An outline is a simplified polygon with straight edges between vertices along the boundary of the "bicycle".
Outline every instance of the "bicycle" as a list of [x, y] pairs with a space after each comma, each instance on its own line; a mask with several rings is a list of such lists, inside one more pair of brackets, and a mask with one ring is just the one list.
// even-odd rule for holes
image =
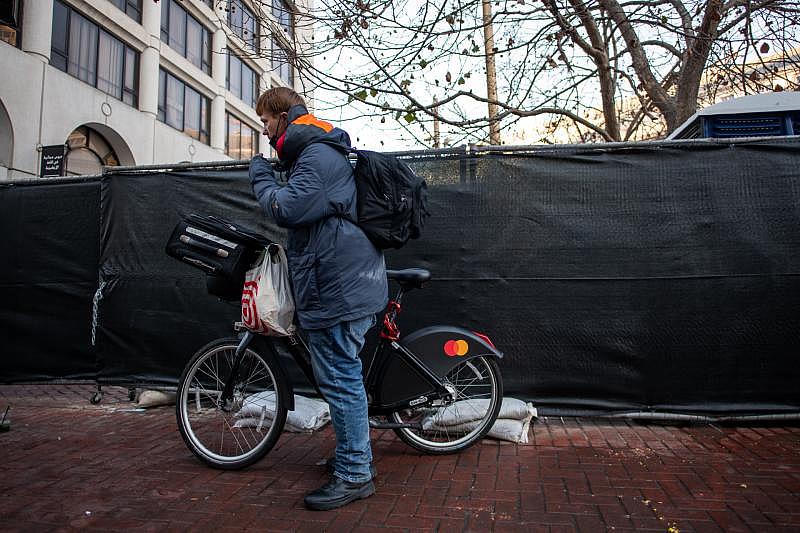
[[[425, 327], [402, 338], [396, 320], [402, 308], [403, 297], [408, 291], [421, 288], [432, 276], [426, 269], [412, 268], [403, 270], [387, 270], [387, 277], [399, 285], [397, 293], [387, 306], [376, 346], [364, 377], [368, 400], [371, 428], [393, 430], [401, 440], [418, 450], [431, 454], [447, 454], [463, 450], [479, 441], [495, 423], [502, 401], [503, 386], [498, 364], [503, 355], [484, 334], [452, 326]], [[288, 411], [294, 409], [294, 390], [275, 345], [282, 342], [304, 375], [322, 397], [313, 375], [308, 348], [300, 334], [284, 337], [268, 337], [245, 330], [241, 336], [218, 339], [200, 348], [186, 365], [179, 381], [176, 402], [176, 416], [182, 438], [196, 457], [211, 467], [229, 470], [244, 468], [263, 458], [275, 445], [284, 427]]]

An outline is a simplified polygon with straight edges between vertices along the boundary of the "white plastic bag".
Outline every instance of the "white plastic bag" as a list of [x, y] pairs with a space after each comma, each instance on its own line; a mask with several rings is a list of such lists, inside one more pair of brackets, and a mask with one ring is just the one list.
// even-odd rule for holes
[[295, 307], [289, 279], [287, 258], [283, 249], [280, 245], [273, 243], [265, 250], [261, 262], [246, 273], [242, 297], [242, 321], [247, 328], [255, 332], [275, 336], [287, 336], [294, 333], [295, 327], [293, 323]]

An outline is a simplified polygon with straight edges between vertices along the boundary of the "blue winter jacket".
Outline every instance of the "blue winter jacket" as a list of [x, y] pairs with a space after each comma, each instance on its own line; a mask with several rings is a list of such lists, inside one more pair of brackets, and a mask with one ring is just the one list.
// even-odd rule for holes
[[283, 186], [277, 182], [271, 164], [258, 154], [251, 160], [249, 172], [253, 191], [265, 213], [279, 225], [288, 229], [287, 254], [300, 326], [304, 329], [318, 329], [330, 327], [340, 322], [358, 319], [382, 311], [387, 303], [388, 290], [383, 253], [372, 244], [358, 226], [343, 217], [356, 218], [356, 192], [352, 166], [345, 155], [331, 146], [313, 141], [322, 140], [331, 141], [350, 147], [350, 139], [346, 132], [310, 115], [305, 107], [297, 105], [289, 109], [288, 126], [279, 151], [280, 162], [288, 169], [288, 183]]

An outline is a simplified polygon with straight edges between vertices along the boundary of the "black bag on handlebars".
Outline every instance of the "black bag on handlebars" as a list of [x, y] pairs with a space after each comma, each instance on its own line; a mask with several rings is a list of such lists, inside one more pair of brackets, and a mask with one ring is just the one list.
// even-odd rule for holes
[[245, 274], [257, 257], [258, 253], [271, 243], [268, 239], [251, 230], [214, 216], [203, 217], [193, 214], [178, 222], [166, 245], [167, 254], [208, 274], [207, 287], [209, 292], [224, 299], [233, 300], [240, 298]]

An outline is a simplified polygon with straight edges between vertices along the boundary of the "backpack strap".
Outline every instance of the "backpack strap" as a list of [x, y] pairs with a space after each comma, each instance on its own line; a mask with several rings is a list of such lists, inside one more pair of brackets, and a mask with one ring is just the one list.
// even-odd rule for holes
[[[327, 140], [314, 140], [311, 144], [315, 143], [327, 145], [339, 151], [347, 160], [349, 165], [349, 154], [357, 154], [358, 152], [355, 148], [347, 147], [335, 142]], [[358, 226], [357, 220], [345, 213], [335, 213], [333, 216], [344, 219]]]

